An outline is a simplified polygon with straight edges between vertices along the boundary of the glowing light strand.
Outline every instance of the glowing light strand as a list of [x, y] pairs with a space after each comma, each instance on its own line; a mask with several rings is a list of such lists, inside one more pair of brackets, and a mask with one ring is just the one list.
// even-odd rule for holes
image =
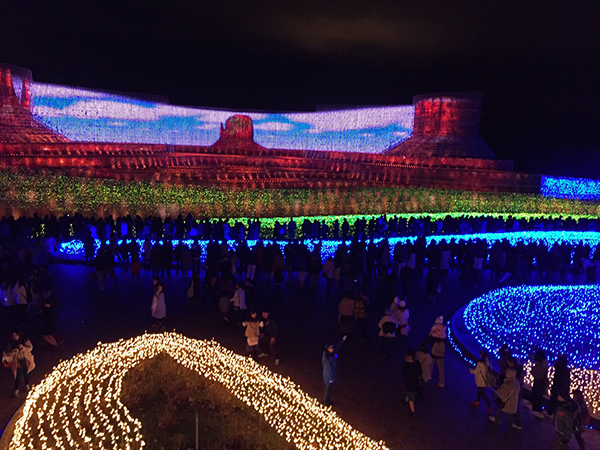
[[[571, 370], [571, 389], [581, 389], [592, 412], [596, 414], [600, 412], [600, 323], [600, 285], [584, 285], [582, 286], [530, 286], [506, 287], [492, 291], [471, 301], [464, 310], [463, 317], [466, 327], [481, 346], [494, 353], [501, 345], [506, 344], [519, 359], [528, 360], [537, 348], [543, 349], [552, 363], [560, 355], [567, 355]], [[526, 364], [526, 381], [531, 382], [531, 364]]]
[[194, 340], [175, 333], [151, 334], [107, 344], [100, 344], [94, 349], [61, 363], [32, 390], [26, 400], [9, 445], [10, 449], [101, 448], [117, 448], [132, 449], [146, 447], [141, 423], [131, 415], [120, 399], [123, 376], [143, 360], [165, 352], [185, 367], [222, 384], [236, 397], [259, 412], [280, 435], [300, 449], [334, 449], [387, 450], [385, 443], [375, 441], [356, 430], [337, 416], [331, 409], [324, 406], [301, 390], [296, 384], [248, 358], [235, 354], [213, 341]]

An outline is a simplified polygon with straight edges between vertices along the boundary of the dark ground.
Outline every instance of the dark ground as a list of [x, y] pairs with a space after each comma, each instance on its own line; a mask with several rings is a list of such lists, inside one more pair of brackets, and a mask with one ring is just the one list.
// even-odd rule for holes
[[[475, 412], [468, 402], [474, 399], [476, 388], [467, 366], [449, 347], [446, 354], [446, 388], [437, 388], [437, 374], [425, 389], [425, 400], [417, 403], [417, 418], [411, 418], [402, 403], [404, 391], [401, 375], [403, 352], [396, 350], [391, 360], [386, 360], [380, 353], [376, 327], [385, 303], [378, 304], [374, 287], [369, 314], [369, 338], [365, 343], [351, 337], [340, 351], [338, 369], [339, 380], [332, 394], [336, 412], [353, 426], [374, 439], [385, 440], [391, 449], [551, 449], [555, 434], [550, 420], [539, 421], [523, 406], [523, 431], [501, 428], [488, 420], [483, 405]], [[32, 331], [35, 357], [38, 366], [32, 374], [33, 383], [37, 382], [59, 361], [92, 348], [100, 341], [109, 342], [143, 333], [150, 326], [151, 275], [143, 272], [141, 287], [131, 281], [125, 269], [117, 269], [118, 283], [115, 287], [109, 280], [105, 293], [85, 286], [89, 268], [57, 264], [50, 267], [55, 288], [53, 293], [61, 302], [59, 314], [59, 332], [67, 341], [58, 349], [53, 349]], [[316, 296], [294, 285], [277, 287], [265, 282], [256, 287], [255, 298], [263, 304], [269, 304], [280, 329], [281, 365], [277, 366], [268, 358], [261, 360], [273, 370], [289, 377], [311, 395], [321, 398], [323, 388], [320, 359], [324, 344], [337, 336], [337, 309], [338, 297], [326, 298], [324, 280], [320, 279], [320, 285]], [[186, 297], [187, 281], [176, 275], [165, 281], [166, 291], [168, 328], [195, 338], [213, 338], [237, 352], [243, 352], [245, 344], [242, 328], [227, 326], [220, 320], [216, 305], [190, 304]], [[442, 294], [435, 305], [424, 304], [424, 277], [409, 300], [411, 332], [407, 346], [416, 349], [439, 314], [448, 315], [477, 295], [496, 286], [486, 273], [478, 289], [461, 286], [455, 271], [444, 284]], [[12, 375], [7, 369], [0, 371], [0, 427], [5, 425], [24, 399], [13, 399]], [[585, 434], [589, 449], [600, 449], [600, 433], [592, 431]], [[9, 331], [5, 327], [1, 336], [6, 339]], [[569, 448], [578, 448], [573, 438]]]

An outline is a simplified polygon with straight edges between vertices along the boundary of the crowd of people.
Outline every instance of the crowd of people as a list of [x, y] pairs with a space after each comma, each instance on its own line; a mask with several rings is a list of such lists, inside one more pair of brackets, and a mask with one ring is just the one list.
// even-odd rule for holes
[[401, 236], [424, 236], [436, 234], [458, 234], [519, 231], [587, 231], [600, 230], [600, 219], [582, 218], [578, 220], [570, 218], [536, 218], [480, 216], [475, 217], [448, 215], [443, 218], [392, 216], [385, 215], [351, 218], [344, 217], [328, 219], [305, 218], [301, 220], [287, 219], [277, 219], [267, 227], [258, 219], [237, 220], [196, 218], [190, 213], [185, 216], [181, 215], [174, 219], [169, 218], [132, 216], [118, 217], [85, 217], [80, 214], [40, 217], [35, 214], [31, 217], [0, 217], [0, 240], [9, 237], [13, 239], [32, 239], [48, 236], [62, 242], [77, 239], [84, 241], [89, 237], [106, 241], [114, 237], [118, 239], [158, 239], [245, 240], [272, 239], [276, 240], [317, 239], [385, 238]]
[[[265, 236], [258, 220], [228, 224], [225, 220], [197, 221], [191, 217], [161, 220], [157, 218], [88, 219], [78, 215], [60, 217], [0, 219], [0, 273], [3, 319], [15, 330], [3, 356], [3, 364], [13, 370], [16, 395], [29, 388], [29, 374], [34, 367], [31, 341], [24, 330], [39, 334], [53, 347], [62, 341], [56, 333], [56, 310], [58, 303], [52, 294], [52, 281], [46, 265], [58, 241], [78, 238], [83, 241], [87, 260], [92, 268], [89, 281], [103, 291], [108, 279], [116, 282], [115, 268], [119, 266], [130, 271], [132, 281], [141, 284], [141, 272], [145, 269], [153, 274], [153, 292], [149, 307], [153, 332], [166, 329], [168, 299], [162, 279], [181, 274], [188, 284], [188, 300], [199, 300], [220, 312], [223, 323], [238, 327], [245, 340], [246, 353], [257, 361], [269, 357], [280, 365], [278, 326], [270, 311], [255, 298], [254, 285], [260, 283], [288, 284], [303, 290], [315, 291], [323, 277], [327, 296], [341, 296], [338, 311], [339, 341], [328, 343], [322, 355], [324, 390], [323, 403], [330, 406], [333, 387], [337, 381], [337, 354], [348, 336], [361, 340], [377, 332], [367, 328], [367, 311], [382, 315], [377, 325], [382, 355], [389, 359], [399, 347], [405, 356], [402, 374], [408, 411], [416, 417], [416, 404], [423, 399], [423, 388], [437, 375], [437, 387], [445, 387], [444, 360], [447, 336], [443, 318], [439, 317], [417, 350], [404, 348], [410, 331], [408, 304], [421, 300], [415, 290], [416, 283], [425, 276], [426, 302], [435, 303], [450, 271], [459, 271], [459, 278], [464, 284], [477, 285], [486, 269], [498, 283], [515, 283], [527, 281], [534, 271], [542, 278], [553, 282], [568, 273], [584, 274], [588, 283], [600, 278], [600, 252], [583, 245], [531, 243], [500, 241], [489, 247], [485, 240], [457, 241], [426, 244], [425, 235], [534, 229], [548, 230], [565, 229], [591, 230], [598, 224], [593, 220], [527, 220], [486, 218], [404, 219], [382, 217], [357, 221], [351, 226], [346, 219], [331, 224], [306, 219], [297, 230], [294, 221], [275, 224], [274, 237], [287, 241], [284, 246], [259, 240]], [[563, 448], [573, 435], [584, 449], [581, 435], [589, 418], [581, 393], [569, 394], [569, 375], [565, 360], [566, 375], [561, 376], [562, 360], [556, 362], [552, 394], [543, 413], [544, 395], [548, 389], [548, 364], [542, 351], [535, 354], [533, 371], [534, 383], [529, 397], [535, 417], [554, 416], [558, 435], [556, 448]], [[514, 428], [521, 429], [520, 405], [523, 391], [523, 367], [504, 349], [499, 362], [499, 371], [495, 374], [489, 355], [484, 351], [473, 370], [477, 391], [474, 408], [484, 401], [491, 420], [499, 423], [506, 414]], [[339, 245], [332, 256], [322, 259], [321, 241], [310, 248], [298, 237], [317, 239], [328, 237], [349, 237], [352, 243]], [[389, 237], [401, 235], [419, 236], [413, 243], [398, 243], [392, 250], [388, 240], [364, 242], [365, 237]], [[180, 242], [174, 246], [171, 239], [208, 239], [205, 254], [197, 242], [189, 247]], [[135, 241], [117, 243], [118, 238], [143, 238], [142, 247]], [[239, 242], [232, 249], [224, 240], [233, 236]], [[376, 296], [373, 303], [366, 294], [375, 286]], [[107, 242], [95, 251], [94, 238]], [[494, 402], [486, 394], [491, 388], [496, 392]], [[252, 247], [248, 243], [249, 238], [258, 240]]]

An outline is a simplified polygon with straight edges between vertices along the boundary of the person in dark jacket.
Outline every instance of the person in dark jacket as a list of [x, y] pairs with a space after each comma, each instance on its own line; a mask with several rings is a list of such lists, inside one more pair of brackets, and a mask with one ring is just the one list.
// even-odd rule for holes
[[415, 358], [415, 352], [412, 350], [408, 350], [402, 370], [402, 375], [406, 390], [405, 404], [406, 402], [410, 409], [410, 413], [412, 417], [416, 417], [415, 408], [415, 401], [420, 388], [421, 388], [422, 370], [420, 363]]
[[533, 415], [538, 418], [543, 419], [543, 415], [542, 410], [543, 406], [544, 396], [548, 388], [548, 365], [545, 353], [543, 350], [539, 349], [535, 352], [533, 367], [531, 373], [533, 380], [533, 386], [531, 392], [531, 399]]
[[555, 428], [557, 433], [553, 448], [553, 450], [567, 450], [570, 438], [573, 436], [576, 422], [580, 413], [580, 407], [577, 402], [569, 397], [568, 391], [559, 390], [556, 394], [557, 399], [556, 403]]
[[323, 379], [325, 387], [323, 400], [323, 404], [327, 406], [331, 405], [330, 398], [333, 386], [337, 381], [337, 353], [346, 339], [345, 335], [338, 342], [329, 344], [326, 347], [322, 355]]
[[263, 325], [259, 339], [259, 344], [261, 352], [257, 357], [265, 357], [270, 354], [275, 360], [275, 364], [279, 366], [279, 355], [277, 351], [276, 338], [277, 340], [278, 328], [276, 323], [270, 316], [270, 312], [267, 308], [262, 311], [262, 321]]
[[557, 397], [559, 392], [570, 392], [570, 371], [567, 364], [567, 357], [563, 355], [558, 357], [554, 365], [555, 370], [550, 399], [546, 413], [551, 416], [555, 413], [557, 404]]

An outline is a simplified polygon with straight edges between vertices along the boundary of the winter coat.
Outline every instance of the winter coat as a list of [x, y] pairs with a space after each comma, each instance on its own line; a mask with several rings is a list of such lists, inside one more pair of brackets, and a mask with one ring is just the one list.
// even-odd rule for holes
[[407, 392], [415, 392], [419, 390], [420, 386], [420, 382], [423, 371], [421, 366], [418, 361], [405, 361], [403, 366], [402, 373], [403, 380], [405, 384]]
[[335, 384], [337, 381], [337, 353], [343, 344], [344, 340], [343, 339], [334, 344], [334, 350], [331, 354], [326, 348], [322, 355], [323, 379], [324, 383], [326, 386]]
[[152, 317], [156, 319], [162, 319], [166, 317], [166, 308], [165, 297], [164, 292], [154, 294], [151, 306]]
[[[7, 347], [5, 355], [3, 359], [10, 361], [13, 375], [16, 379], [17, 374], [17, 370], [20, 366], [19, 361], [24, 359], [26, 361], [27, 373], [30, 373], [36, 366], [33, 354], [32, 353], [33, 348], [31, 340], [27, 339], [21, 342], [11, 341]], [[23, 348], [21, 349], [18, 348], [19, 344], [22, 344]]]
[[470, 369], [470, 372], [475, 375], [475, 381], [476, 385], [480, 388], [488, 386], [486, 378], [489, 371], [492, 371], [488, 361], [479, 360], [474, 368]]
[[260, 329], [262, 326], [262, 322], [259, 322], [258, 319], [249, 319], [241, 324], [246, 328], [245, 333], [245, 338], [246, 336], [248, 346], [258, 345], [258, 342], [260, 334]]
[[420, 351], [416, 351], [416, 360], [420, 363], [422, 370], [422, 377], [424, 382], [428, 382], [431, 378], [431, 372], [432, 362], [431, 355], [428, 353]]
[[555, 418], [555, 428], [558, 434], [562, 436], [565, 440], [569, 439], [573, 435], [574, 425], [580, 412], [580, 406], [575, 400], [569, 399], [567, 402], [558, 402]]
[[247, 309], [246, 302], [245, 290], [242, 288], [238, 288], [235, 292], [233, 296], [230, 300], [230, 301], [233, 305], [233, 307], [241, 310], [245, 310]]
[[326, 277], [327, 278], [332, 279], [334, 278], [334, 274], [335, 264], [333, 260], [334, 259], [328, 259], [324, 262], [323, 267], [323, 269], [322, 269]]
[[270, 318], [268, 318], [263, 320], [263, 324], [262, 331], [264, 335], [270, 338], [271, 337], [277, 337], [278, 328], [275, 321]]
[[398, 325], [396, 321], [393, 316], [389, 315], [384, 315], [379, 322], [378, 326], [380, 330], [379, 335], [380, 337], [393, 338], [396, 336], [396, 333], [384, 333], [383, 329], [383, 325], [387, 322], [389, 322], [393, 323], [396, 327], [396, 330]]
[[498, 397], [504, 402], [504, 406], [502, 409], [502, 411], [508, 414], [514, 414], [517, 412], [519, 403], [520, 383], [516, 378], [511, 378], [507, 376], [504, 380], [503, 384], [498, 388], [497, 393]]
[[399, 333], [404, 336], [408, 336], [410, 329], [408, 322], [409, 316], [409, 311], [407, 308], [403, 308], [395, 307], [393, 310], [393, 315], [395, 320], [398, 325], [399, 329]]

